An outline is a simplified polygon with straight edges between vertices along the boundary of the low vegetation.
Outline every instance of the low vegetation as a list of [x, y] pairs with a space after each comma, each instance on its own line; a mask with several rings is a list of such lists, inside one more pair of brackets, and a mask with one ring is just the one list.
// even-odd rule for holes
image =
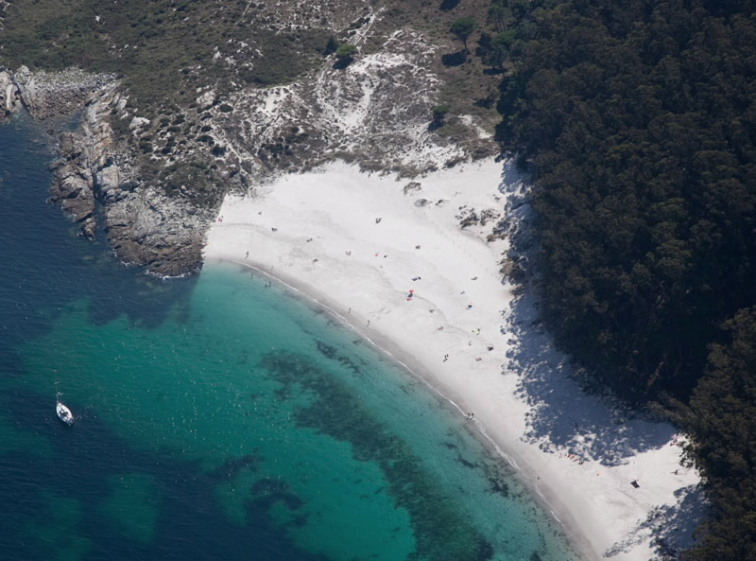
[[[252, 23], [258, 4], [236, 1], [219, 3], [166, 0], [134, 0], [119, 3], [78, 0], [62, 3], [57, 0], [19, 0], [10, 4], [6, 11], [5, 29], [0, 40], [0, 56], [4, 64], [13, 68], [24, 64], [32, 68], [57, 69], [74, 66], [93, 71], [119, 73], [137, 105], [145, 111], [174, 104], [192, 103], [196, 87], [211, 84], [230, 90], [235, 79], [240, 78], [243, 83], [267, 85], [291, 81], [318, 62], [328, 38], [328, 31], [319, 27], [282, 33], [266, 20]], [[253, 58], [252, 44], [263, 54], [252, 64], [245, 64], [245, 59]]]
[[432, 126], [437, 128], [442, 126], [446, 123], [446, 119], [450, 109], [447, 105], [441, 105], [433, 107], [432, 112]]

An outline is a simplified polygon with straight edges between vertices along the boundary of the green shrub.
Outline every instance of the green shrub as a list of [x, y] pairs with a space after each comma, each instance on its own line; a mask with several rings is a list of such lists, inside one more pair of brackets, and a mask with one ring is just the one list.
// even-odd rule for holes
[[355, 45], [345, 43], [341, 45], [336, 49], [335, 53], [338, 58], [342, 59], [348, 57], [353, 57], [356, 53], [357, 49]]
[[330, 36], [326, 45], [323, 51], [323, 55], [327, 56], [337, 51], [341, 44], [334, 36]]
[[335, 53], [338, 61], [334, 64], [334, 68], [341, 69], [345, 68], [354, 61], [354, 56], [357, 51], [357, 47], [353, 45], [345, 43], [338, 47]]
[[433, 120], [433, 124], [439, 126], [444, 126], [446, 117], [450, 110], [450, 108], [446, 105], [440, 105], [433, 107], [432, 112]]
[[476, 23], [473, 17], [467, 16], [454, 21], [450, 28], [450, 30], [459, 40], [463, 42], [465, 51], [467, 51], [467, 40], [476, 28]]

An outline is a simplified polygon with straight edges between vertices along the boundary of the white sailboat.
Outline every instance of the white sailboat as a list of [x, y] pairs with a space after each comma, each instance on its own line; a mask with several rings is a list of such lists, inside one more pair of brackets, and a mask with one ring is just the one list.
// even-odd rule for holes
[[[56, 413], [59, 419], [69, 426], [73, 425], [74, 419], [73, 415], [71, 411], [66, 405], [62, 403], [60, 399], [63, 394], [58, 391], [56, 391]], [[56, 383], [56, 388], [57, 390], [57, 381]]]
[[56, 413], [59, 419], [65, 423], [70, 426], [74, 423], [74, 418], [69, 408], [64, 404], [58, 400], [56, 404]]

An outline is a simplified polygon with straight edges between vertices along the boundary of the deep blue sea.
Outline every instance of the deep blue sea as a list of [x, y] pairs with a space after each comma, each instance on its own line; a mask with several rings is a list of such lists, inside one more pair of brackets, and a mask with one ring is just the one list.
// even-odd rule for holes
[[[488, 452], [470, 433], [466, 424], [424, 386], [322, 312], [309, 307], [231, 265], [212, 265], [191, 279], [160, 280], [118, 263], [103, 240], [85, 241], [58, 208], [46, 204], [51, 156], [39, 132], [22, 120], [0, 127], [0, 498], [0, 559], [23, 561], [135, 560], [175, 561], [235, 560], [428, 561], [567, 561], [576, 559], [549, 519], [514, 478], [506, 463]], [[68, 428], [54, 414], [56, 387], [78, 420]]]

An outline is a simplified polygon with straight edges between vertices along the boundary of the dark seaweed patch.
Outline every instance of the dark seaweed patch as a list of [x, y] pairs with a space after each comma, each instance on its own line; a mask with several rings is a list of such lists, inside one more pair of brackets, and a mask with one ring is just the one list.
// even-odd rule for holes
[[260, 457], [254, 454], [250, 454], [237, 458], [229, 458], [222, 464], [208, 473], [208, 477], [216, 481], [233, 479], [241, 470], [246, 468], [253, 472], [257, 471], [257, 467], [261, 460]]
[[510, 493], [508, 484], [504, 482], [498, 479], [499, 478], [489, 477], [490, 489], [491, 492], [503, 496], [504, 498], [508, 498]]
[[321, 341], [316, 341], [316, 345], [319, 352], [324, 356], [330, 360], [334, 360], [338, 354], [336, 348], [330, 345], [326, 344]]
[[392, 434], [380, 423], [368, 415], [360, 405], [360, 399], [336, 379], [301, 356], [287, 351], [278, 351], [267, 354], [261, 364], [285, 389], [296, 385], [315, 396], [313, 402], [296, 413], [297, 424], [314, 429], [339, 440], [351, 443], [355, 459], [377, 463], [389, 484], [387, 490], [399, 506], [409, 511], [417, 548], [410, 560], [451, 561], [484, 561], [493, 557], [493, 548], [453, 503], [402, 440]]
[[322, 342], [323, 341], [316, 341], [317, 348], [320, 353], [328, 359], [337, 361], [339, 364], [357, 374], [361, 373], [359, 366], [350, 358], [344, 355], [340, 355], [335, 347]]
[[284, 503], [290, 510], [296, 510], [300, 508], [304, 505], [304, 501], [292, 492], [288, 490], [288, 486], [282, 482], [266, 478], [255, 483], [252, 487], [252, 491], [256, 497], [254, 503], [270, 506], [274, 503], [279, 502]]
[[468, 468], [473, 469], [479, 468], [479, 465], [473, 462], [471, 462], [467, 460], [460, 454], [457, 455], [456, 461], [463, 465], [463, 466]]

